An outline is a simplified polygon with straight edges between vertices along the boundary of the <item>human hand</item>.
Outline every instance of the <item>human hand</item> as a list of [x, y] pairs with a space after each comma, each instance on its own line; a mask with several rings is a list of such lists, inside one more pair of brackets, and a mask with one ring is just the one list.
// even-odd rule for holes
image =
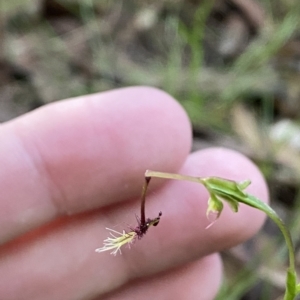
[[143, 87], [132, 87], [53, 103], [2, 125], [0, 132], [0, 245], [0, 299], [13, 300], [101, 299], [105, 300], [154, 299], [213, 299], [220, 285], [222, 269], [218, 251], [238, 244], [252, 236], [262, 225], [264, 218], [263, 213], [241, 204], [239, 213], [235, 214], [226, 207], [217, 222], [205, 231], [208, 222], [205, 215], [208, 196], [203, 187], [193, 183], [153, 179], [147, 198], [146, 211], [148, 217], [156, 217], [160, 210], [163, 214], [158, 227], [151, 227], [144, 238], [138, 241], [129, 249], [123, 248], [122, 255], [112, 256], [108, 252], [96, 253], [95, 249], [101, 247], [107, 235], [106, 227], [121, 231], [129, 225], [136, 226], [134, 213], [139, 213], [140, 195], [146, 169], [200, 176], [219, 176], [236, 180], [252, 179], [252, 184], [247, 191], [267, 201], [268, 195], [266, 185], [259, 171], [248, 159], [233, 151], [219, 148], [209, 149], [190, 154], [191, 130], [187, 116], [180, 106], [168, 95], [156, 89]]

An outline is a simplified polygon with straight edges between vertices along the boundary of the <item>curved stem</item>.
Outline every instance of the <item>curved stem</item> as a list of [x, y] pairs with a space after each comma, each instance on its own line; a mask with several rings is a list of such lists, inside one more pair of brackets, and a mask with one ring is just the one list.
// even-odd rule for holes
[[266, 213], [267, 216], [270, 217], [279, 228], [283, 235], [289, 252], [289, 269], [293, 271], [295, 271], [295, 257], [293, 244], [291, 236], [284, 223], [282, 220], [272, 208], [257, 198], [251, 195], [247, 194], [248, 198], [251, 201], [239, 201], [244, 203], [260, 210]]
[[266, 213], [267, 216], [272, 219], [279, 228], [283, 235], [288, 249], [289, 257], [289, 267], [287, 273], [286, 289], [285, 293], [284, 300], [294, 300], [296, 296], [297, 292], [297, 278], [295, 266], [295, 257], [294, 248], [292, 240], [290, 233], [282, 220], [272, 208], [257, 198], [251, 195], [247, 194], [249, 201], [241, 201]]

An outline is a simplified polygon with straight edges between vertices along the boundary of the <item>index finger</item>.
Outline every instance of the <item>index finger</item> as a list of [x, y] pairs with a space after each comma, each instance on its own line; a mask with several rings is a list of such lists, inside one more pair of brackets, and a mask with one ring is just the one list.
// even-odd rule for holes
[[140, 195], [144, 171], [149, 168], [167, 171], [174, 171], [182, 165], [190, 149], [191, 139], [190, 123], [184, 111], [172, 97], [156, 89], [144, 87], [133, 87], [99, 94], [90, 95], [51, 104], [3, 125], [0, 129], [0, 160], [1, 164], [0, 177], [0, 244], [18, 235], [53, 219], [61, 214], [70, 214], [93, 209]]

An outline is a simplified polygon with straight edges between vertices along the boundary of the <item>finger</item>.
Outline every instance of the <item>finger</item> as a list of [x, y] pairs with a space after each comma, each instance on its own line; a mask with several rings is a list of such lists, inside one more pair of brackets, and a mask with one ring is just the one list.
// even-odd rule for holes
[[[0, 299], [19, 299], [20, 295], [27, 299], [40, 299], [43, 294], [47, 295], [46, 299], [87, 299], [93, 296], [110, 292], [137, 278], [154, 275], [167, 270], [239, 243], [245, 240], [255, 233], [263, 223], [264, 215], [253, 208], [241, 205], [239, 213], [234, 214], [226, 206], [218, 222], [206, 231], [205, 228], [208, 224], [205, 214], [208, 196], [207, 192], [198, 184], [186, 182], [169, 181], [164, 187], [150, 195], [147, 201], [147, 216], [156, 215], [159, 210], [163, 210], [163, 216], [158, 226], [151, 229], [143, 239], [136, 241], [131, 250], [124, 248], [123, 254], [115, 257], [106, 253], [95, 253], [94, 249], [99, 247], [108, 234], [102, 229], [109, 227], [116, 229], [115, 225], [135, 218], [133, 214], [139, 209], [139, 203], [131, 201], [96, 213], [83, 216], [76, 216], [44, 231], [26, 237], [18, 243], [13, 243], [4, 247], [0, 253]], [[210, 149], [195, 153], [190, 156], [180, 172], [184, 174], [204, 176], [212, 175], [238, 180], [249, 178], [254, 183], [247, 190], [263, 200], [267, 200], [267, 190], [265, 182], [257, 168], [245, 157], [233, 151], [222, 149]], [[20, 281], [15, 282], [16, 274]]]
[[54, 218], [59, 214], [79, 212], [103, 206], [136, 196], [140, 193], [144, 172], [148, 168], [175, 170], [181, 165], [189, 152], [191, 140], [190, 124], [184, 111], [169, 95], [156, 89], [143, 87], [134, 87], [81, 97], [48, 105], [2, 126], [0, 133], [0, 160], [1, 164], [0, 179], [0, 243]]
[[218, 254], [214, 254], [197, 261], [164, 273], [153, 276], [149, 278], [145, 278], [131, 282], [126, 286], [121, 288], [116, 292], [112, 293], [111, 295], [98, 298], [104, 300], [129, 300], [134, 299], [153, 300], [178, 299], [193, 300], [197, 299], [206, 300], [210, 300], [214, 299], [220, 287], [222, 279], [222, 266], [220, 258]]

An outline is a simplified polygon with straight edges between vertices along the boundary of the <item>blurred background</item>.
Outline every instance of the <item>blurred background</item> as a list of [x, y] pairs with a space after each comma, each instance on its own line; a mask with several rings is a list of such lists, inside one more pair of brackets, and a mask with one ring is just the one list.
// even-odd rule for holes
[[[223, 146], [236, 149], [254, 160], [266, 177], [270, 188], [273, 207], [286, 222], [291, 230], [297, 253], [297, 262], [300, 263], [300, 196], [299, 192], [300, 168], [300, 2], [296, 0], [156, 0], [149, 1], [125, 0], [112, 1], [96, 0], [2, 0], [0, 4], [0, 122], [6, 121], [52, 101], [132, 85], [149, 85], [163, 89], [175, 97], [186, 109], [193, 123], [194, 139], [193, 150], [213, 146]], [[223, 287], [217, 299], [238, 300], [280, 299], [284, 289], [287, 255], [284, 242], [275, 225], [269, 220], [262, 231], [249, 242], [223, 253], [226, 274]]]

